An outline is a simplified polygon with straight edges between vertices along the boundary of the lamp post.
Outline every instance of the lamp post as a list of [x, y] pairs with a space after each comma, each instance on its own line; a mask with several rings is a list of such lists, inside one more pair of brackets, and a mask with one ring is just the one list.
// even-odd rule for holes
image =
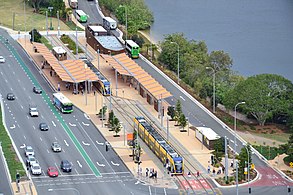
[[248, 181], [248, 187], [249, 195], [251, 193], [251, 189], [249, 185], [250, 179], [250, 169], [249, 162], [250, 164], [249, 159], [249, 152], [248, 147], [250, 147], [250, 145], [247, 145], [243, 144], [243, 145], [245, 148], [247, 152], [248, 157], [247, 162], [247, 167]]
[[207, 71], [209, 69], [213, 71], [213, 113], [215, 113], [215, 102], [216, 98], [215, 91], [215, 69], [211, 67], [206, 67]]
[[179, 84], [180, 77], [179, 76], [180, 67], [179, 66], [179, 44], [176, 42], [171, 42], [172, 44], [176, 44], [177, 46], [178, 51], [177, 49], [178, 52], [177, 59], [177, 83]]
[[60, 35], [60, 22], [59, 13], [59, 9], [57, 12], [58, 26], [57, 28], [58, 32], [58, 38]]
[[100, 72], [100, 49], [97, 49], [98, 55], [98, 68]]
[[233, 162], [235, 165], [236, 148], [237, 150], [236, 145], [237, 147], [236, 140], [236, 124], [237, 120], [236, 116], [237, 112], [236, 113], [237, 107], [238, 105], [245, 104], [245, 102], [240, 102], [236, 104], [234, 110], [234, 149]]
[[51, 15], [50, 20], [50, 30], [53, 30], [52, 23], [52, 11], [53, 7], [48, 7], [48, 9], [50, 12], [50, 17]]

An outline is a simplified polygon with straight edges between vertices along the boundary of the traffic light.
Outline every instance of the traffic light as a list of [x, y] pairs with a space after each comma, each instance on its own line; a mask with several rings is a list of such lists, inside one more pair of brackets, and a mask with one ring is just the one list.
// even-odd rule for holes
[[19, 183], [20, 181], [20, 175], [17, 171], [16, 176], [16, 182]]

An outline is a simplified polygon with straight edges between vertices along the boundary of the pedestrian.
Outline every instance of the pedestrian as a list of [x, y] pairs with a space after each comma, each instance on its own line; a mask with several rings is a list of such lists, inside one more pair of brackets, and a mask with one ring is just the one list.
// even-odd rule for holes
[[148, 177], [148, 174], [149, 170], [150, 169], [146, 168], [146, 177]]
[[94, 89], [94, 97], [96, 95], [96, 91]]
[[214, 177], [215, 177], [215, 174], [216, 172], [214, 168], [212, 172]]
[[191, 172], [189, 170], [188, 175], [188, 177], [191, 177]]
[[200, 172], [198, 170], [197, 173], [197, 177], [199, 177]]
[[60, 91], [60, 83], [58, 81], [58, 91]]
[[225, 171], [225, 167], [223, 165], [222, 170], [224, 174]]
[[233, 167], [233, 160], [230, 165], [230, 167]]
[[50, 75], [52, 78], [52, 70], [50, 70]]
[[154, 174], [154, 178], [157, 179], [157, 171], [155, 171]]
[[84, 92], [83, 89], [81, 89], [81, 93], [83, 96]]
[[210, 172], [210, 165], [208, 165], [208, 166], [207, 170], [209, 175]]

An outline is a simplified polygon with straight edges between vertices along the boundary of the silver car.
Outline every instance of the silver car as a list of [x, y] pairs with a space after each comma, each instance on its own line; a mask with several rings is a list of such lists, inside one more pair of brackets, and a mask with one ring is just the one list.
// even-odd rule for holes
[[25, 150], [25, 154], [27, 157], [31, 155], [32, 156], [36, 155], [35, 154], [33, 148], [30, 146], [26, 146]]
[[31, 171], [33, 175], [38, 175], [42, 174], [42, 171], [40, 165], [37, 163], [33, 163], [31, 166]]
[[59, 142], [53, 142], [51, 146], [52, 150], [55, 152], [61, 152], [62, 151], [61, 146], [57, 143]]
[[30, 155], [29, 155], [26, 160], [27, 166], [30, 166], [34, 163], [38, 163], [38, 162], [34, 156]]

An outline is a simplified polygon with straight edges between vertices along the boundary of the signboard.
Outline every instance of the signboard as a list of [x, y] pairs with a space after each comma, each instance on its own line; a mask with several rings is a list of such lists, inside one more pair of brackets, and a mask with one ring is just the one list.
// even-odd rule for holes
[[293, 162], [290, 162], [289, 164], [292, 169], [293, 167]]
[[251, 167], [251, 169], [255, 169], [255, 166], [252, 162]]
[[128, 133], [127, 136], [127, 142], [128, 146], [132, 146], [133, 145], [133, 141], [134, 135], [133, 133]]
[[247, 172], [247, 167], [245, 167], [244, 169], [244, 173], [246, 176]]

